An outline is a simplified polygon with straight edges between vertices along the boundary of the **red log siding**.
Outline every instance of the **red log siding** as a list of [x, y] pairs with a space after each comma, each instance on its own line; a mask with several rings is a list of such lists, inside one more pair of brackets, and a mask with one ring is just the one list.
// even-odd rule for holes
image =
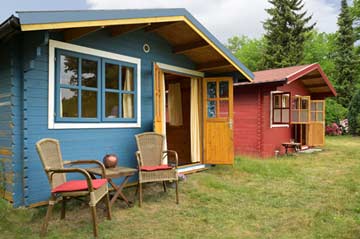
[[258, 118], [258, 92], [259, 88], [251, 87], [235, 87], [234, 92], [234, 147], [236, 155], [243, 154], [257, 156], [259, 156], [259, 151], [258, 144], [260, 141], [259, 135], [257, 134], [260, 122]]
[[300, 81], [296, 81], [291, 84], [275, 88], [276, 87], [269, 88], [259, 86], [247, 87], [235, 87], [234, 94], [234, 146], [236, 155], [247, 155], [265, 157], [269, 157], [274, 156], [276, 150], [280, 150], [280, 153], [285, 153], [281, 143], [288, 141], [292, 138], [291, 127], [274, 128], [270, 128], [271, 123], [270, 114], [270, 92], [275, 90], [287, 92], [290, 92], [292, 96], [297, 95], [301, 95], [305, 96], [310, 94], [309, 93]]

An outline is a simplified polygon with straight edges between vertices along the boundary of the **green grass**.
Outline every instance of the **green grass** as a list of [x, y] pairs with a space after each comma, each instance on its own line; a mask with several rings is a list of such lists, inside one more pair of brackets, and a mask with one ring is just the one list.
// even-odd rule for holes
[[[285, 157], [278, 159], [262, 160], [243, 157], [237, 158], [234, 166], [216, 166], [205, 172], [190, 175], [185, 182], [180, 183], [180, 205], [175, 204], [174, 190], [170, 189], [168, 193], [163, 193], [161, 185], [148, 185], [145, 189], [144, 203], [142, 208], [134, 207], [127, 210], [122, 202], [118, 202], [113, 208], [113, 221], [107, 221], [100, 208], [98, 211], [100, 238], [327, 238], [360, 238], [360, 138], [346, 137], [328, 137], [326, 146], [323, 152]], [[35, 209], [12, 209], [5, 201], [0, 201], [0, 238], [37, 238], [45, 213], [45, 208]], [[67, 217], [63, 222], [59, 218], [59, 208], [56, 208], [49, 227], [49, 238], [89, 238], [92, 232], [89, 209], [75, 201], [70, 207]], [[126, 194], [133, 193], [133, 189], [127, 189]]]

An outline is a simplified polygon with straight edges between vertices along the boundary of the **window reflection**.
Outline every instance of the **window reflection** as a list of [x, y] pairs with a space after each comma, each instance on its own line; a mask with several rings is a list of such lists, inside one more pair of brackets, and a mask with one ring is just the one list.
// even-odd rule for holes
[[61, 84], [72, 85], [78, 85], [78, 58], [69, 56], [61, 55], [60, 58], [60, 82]]
[[97, 87], [97, 77], [98, 73], [97, 64], [99, 64], [95, 61], [89, 60], [84, 60], [83, 58], [81, 69], [82, 69], [81, 73], [82, 81], [82, 86], [91, 87]]
[[78, 117], [78, 90], [73, 89], [69, 89], [61, 88], [60, 93], [61, 104], [60, 108], [61, 112], [60, 113], [61, 117]]

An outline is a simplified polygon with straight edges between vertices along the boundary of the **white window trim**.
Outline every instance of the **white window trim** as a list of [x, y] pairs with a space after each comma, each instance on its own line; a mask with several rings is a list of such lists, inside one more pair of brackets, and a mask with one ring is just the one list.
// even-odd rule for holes
[[[270, 94], [270, 128], [288, 128], [290, 127], [289, 124], [273, 124], [273, 116], [272, 118], [273, 110], [273, 94], [280, 93], [285, 93], [282, 91], [271, 91]], [[290, 115], [291, 113], [291, 109], [289, 113]]]
[[156, 63], [159, 67], [161, 69], [164, 71], [166, 71], [176, 73], [181, 73], [186, 75], [199, 77], [203, 78], [205, 74], [202, 72], [185, 68], [171, 65], [163, 63], [157, 62]]
[[[118, 54], [77, 45], [54, 40], [49, 40], [49, 67], [48, 78], [49, 82], [48, 93], [48, 129], [74, 129], [97, 128], [141, 128], [141, 59]], [[135, 123], [116, 122], [112, 123], [99, 122], [95, 123], [63, 123], [55, 122], [55, 79], [56, 81], [55, 72], [55, 49], [62, 49], [80, 53], [92, 55], [109, 59], [132, 63], [137, 65], [137, 118]]]

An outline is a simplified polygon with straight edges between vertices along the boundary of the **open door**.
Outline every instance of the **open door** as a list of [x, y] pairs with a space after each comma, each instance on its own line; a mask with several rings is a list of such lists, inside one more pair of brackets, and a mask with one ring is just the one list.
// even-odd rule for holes
[[310, 112], [311, 114], [310, 119], [310, 123], [308, 129], [308, 142], [309, 146], [323, 146], [325, 142], [325, 101], [323, 100], [312, 100], [311, 103], [311, 107]]
[[154, 63], [154, 117], [153, 128], [154, 132], [161, 134], [165, 134], [165, 126], [164, 128], [165, 122], [164, 109], [165, 103], [165, 99], [164, 95], [165, 91], [164, 89], [165, 85], [164, 78], [164, 74], [157, 64]]
[[234, 160], [233, 139], [233, 79], [230, 77], [219, 77], [215, 78], [204, 78], [203, 83], [203, 100], [204, 140], [204, 164], [233, 164]]

